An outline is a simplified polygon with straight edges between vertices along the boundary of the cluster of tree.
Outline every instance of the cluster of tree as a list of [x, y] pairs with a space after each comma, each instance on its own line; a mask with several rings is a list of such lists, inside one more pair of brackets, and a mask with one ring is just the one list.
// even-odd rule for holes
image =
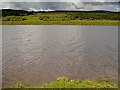
[[39, 19], [45, 21], [69, 21], [70, 19], [68, 17], [64, 16], [58, 16], [60, 17], [56, 16], [40, 16]]
[[120, 20], [119, 14], [117, 13], [113, 13], [107, 12], [109, 13], [105, 12], [107, 13], [86, 13], [82, 12], [84, 13], [77, 13], [70, 15], [70, 19], [73, 20], [77, 20], [75, 19], [82, 20], [86, 20], [84, 19], [91, 20]]
[[32, 12], [30, 12], [22, 10], [17, 10], [5, 9], [0, 10], [2, 11], [2, 15], [3, 17], [8, 16], [18, 16], [31, 15], [34, 13]]
[[50, 19], [50, 17], [48, 16], [40, 16], [39, 19], [42, 20], [46, 21]]
[[3, 17], [2, 20], [3, 21], [21, 21], [28, 20], [24, 17], [20, 16], [5, 16], [7, 17]]
[[88, 13], [84, 12], [73, 12], [69, 13], [65, 12], [64, 13], [63, 15], [58, 15], [60, 16], [56, 15], [55, 14], [54, 12], [52, 17], [52, 15], [48, 15], [47, 13], [47, 15], [43, 13], [45, 15], [41, 15], [39, 18], [40, 20], [47, 21], [62, 21], [77, 20], [120, 20], [119, 14], [117, 13], [112, 13], [108, 12], [104, 13], [98, 13], [92, 12], [94, 13], [90, 13], [86, 12]]

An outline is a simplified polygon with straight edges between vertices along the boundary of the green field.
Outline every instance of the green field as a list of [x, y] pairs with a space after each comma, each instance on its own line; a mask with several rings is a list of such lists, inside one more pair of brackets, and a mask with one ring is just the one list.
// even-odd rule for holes
[[0, 18], [2, 22], [1, 23], [1, 24], [6, 25], [116, 25], [116, 27], [119, 23], [119, 20], [118, 13], [105, 13], [89, 12], [90, 13], [82, 12], [49, 12], [45, 13], [36, 13], [28, 15], [24, 14], [25, 15], [17, 15], [19, 16], [13, 15], [9, 16], [8, 14], [6, 17], [6, 15]]

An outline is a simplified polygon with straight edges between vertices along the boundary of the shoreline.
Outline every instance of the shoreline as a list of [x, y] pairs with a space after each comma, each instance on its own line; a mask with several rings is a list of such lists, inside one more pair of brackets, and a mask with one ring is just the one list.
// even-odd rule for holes
[[112, 82], [109, 78], [100, 78], [93, 80], [85, 80], [87, 79], [83, 80], [79, 80], [81, 79], [74, 80], [67, 77], [60, 77], [55, 80], [44, 84], [35, 86], [32, 85], [28, 85], [16, 83], [16, 84], [10, 87], [11, 88], [109, 88], [107, 89], [112, 88], [118, 88], [118, 87], [117, 83]]
[[89, 26], [87, 25], [92, 26], [90, 25], [97, 26], [119, 26], [119, 21], [115, 20], [78, 20], [64, 21], [40, 21], [42, 20], [38, 21], [31, 20], [27, 20], [25, 21], [2, 21], [0, 24], [1, 25], [82, 25], [83, 26], [84, 25]]

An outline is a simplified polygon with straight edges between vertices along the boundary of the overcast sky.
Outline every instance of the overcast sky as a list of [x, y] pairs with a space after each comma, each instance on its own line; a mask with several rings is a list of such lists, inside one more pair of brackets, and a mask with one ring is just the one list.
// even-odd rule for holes
[[0, 2], [0, 8], [3, 9], [15, 9], [30, 10], [35, 10], [33, 11], [42, 10], [105, 10], [114, 11], [118, 11], [120, 10], [118, 6], [118, 4], [119, 0], [69, 0], [69, 3], [68, 0], [56, 0], [56, 2], [53, 2], [53, 0], [29, 0], [29, 3], [27, 0], [23, 2], [23, 0], [19, 0], [19, 2], [17, 1], [18, 2], [13, 2], [16, 0], [4, 0], [4, 2]]

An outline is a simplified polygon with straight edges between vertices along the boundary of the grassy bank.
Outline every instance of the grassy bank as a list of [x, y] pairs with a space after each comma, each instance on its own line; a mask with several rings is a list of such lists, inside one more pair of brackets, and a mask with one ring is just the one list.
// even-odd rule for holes
[[89, 80], [72, 80], [67, 77], [59, 77], [61, 78], [57, 78], [55, 81], [48, 83], [47, 83], [43, 85], [36, 86], [28, 85], [17, 84], [12, 87], [13, 88], [117, 88], [117, 84], [116, 84], [112, 82], [108, 79], [103, 79]]
[[3, 11], [3, 13], [3, 17], [0, 18], [2, 21], [2, 23], [0, 24], [7, 25], [108, 25], [112, 26], [110, 25], [115, 25], [117, 26], [120, 19], [119, 20], [118, 13], [113, 13], [107, 12], [103, 13], [97, 12], [49, 12], [43, 13], [39, 12], [27, 15], [26, 14], [15, 16], [17, 15], [13, 15], [16, 13], [13, 14], [9, 14], [11, 15], [10, 17], [8, 12], [7, 11], [7, 15], [5, 12], [5, 16]]
[[92, 20], [94, 21], [88, 20], [78, 20], [64, 21], [36, 21], [38, 20], [34, 21], [36, 20], [32, 21], [34, 20], [29, 21], [31, 20], [28, 20], [24, 21], [4, 21], [3, 20], [2, 25], [96, 25], [111, 26], [118, 26], [118, 21], [103, 20]]

